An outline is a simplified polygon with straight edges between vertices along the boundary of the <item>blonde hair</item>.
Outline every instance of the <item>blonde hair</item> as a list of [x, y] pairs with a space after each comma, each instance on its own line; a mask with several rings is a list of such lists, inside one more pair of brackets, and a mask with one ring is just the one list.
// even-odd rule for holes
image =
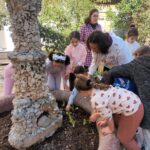
[[83, 75], [77, 75], [75, 81], [75, 86], [78, 91], [84, 91], [89, 90], [93, 88], [102, 90], [106, 90], [110, 88], [110, 85], [108, 85], [101, 83], [97, 83], [93, 81], [93, 82], [89, 79]]

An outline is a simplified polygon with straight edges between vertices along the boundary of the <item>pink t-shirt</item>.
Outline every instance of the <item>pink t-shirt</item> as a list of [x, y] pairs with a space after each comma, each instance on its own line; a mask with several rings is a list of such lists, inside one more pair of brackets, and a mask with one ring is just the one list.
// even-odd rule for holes
[[71, 44], [68, 46], [67, 47], [65, 50], [65, 55], [68, 55], [70, 58], [71, 62], [69, 66], [67, 68], [66, 72], [67, 74], [72, 73], [73, 73], [75, 67], [79, 65], [84, 66], [85, 61], [87, 53], [85, 46], [83, 44], [79, 43], [76, 47], [72, 46], [72, 44]]
[[122, 88], [116, 87], [112, 87], [112, 86], [107, 90], [105, 91], [97, 89], [94, 89], [91, 96], [91, 100], [92, 108], [98, 112], [102, 118], [111, 118], [113, 113], [114, 115], [115, 113], [119, 114], [124, 114], [125, 116], [129, 116], [135, 113], [138, 109], [141, 102], [138, 96], [136, 95], [132, 92]]

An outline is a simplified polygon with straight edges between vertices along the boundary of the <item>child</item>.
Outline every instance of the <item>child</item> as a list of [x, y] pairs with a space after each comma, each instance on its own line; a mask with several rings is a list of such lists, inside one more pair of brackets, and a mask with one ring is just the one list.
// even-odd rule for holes
[[[74, 86], [74, 89], [72, 91], [70, 97], [69, 95], [69, 99], [66, 107], [66, 111], [69, 112], [71, 108], [71, 104], [72, 105], [74, 101], [76, 96], [77, 96], [78, 92], [76, 88]], [[87, 72], [86, 72], [84, 67], [82, 66], [79, 66], [75, 67], [75, 68], [74, 72], [75, 76], [79, 74], [82, 74], [87, 75]]]
[[70, 90], [72, 91], [74, 87], [74, 83], [75, 77], [74, 73], [73, 73], [76, 66], [84, 66], [85, 61], [87, 53], [86, 50], [85, 46], [80, 43], [80, 33], [78, 31], [75, 31], [71, 32], [71, 33], [69, 37], [70, 41], [70, 45], [68, 46], [67, 47], [65, 51], [65, 54], [69, 56], [71, 61], [70, 65], [67, 67], [67, 71], [66, 71], [69, 78], [70, 86]]
[[9, 63], [4, 69], [4, 96], [8, 96], [12, 95], [12, 91], [14, 83], [14, 81], [12, 77], [13, 72], [12, 63]]
[[[78, 90], [74, 87], [74, 89], [72, 91], [70, 96], [69, 97], [68, 103], [66, 107], [66, 111], [68, 111], [69, 112], [71, 108], [71, 105], [73, 105], [75, 99], [78, 94]], [[87, 76], [88, 75], [85, 68], [82, 66], [77, 66], [74, 71], [75, 76], [81, 74], [85, 76]], [[91, 80], [93, 80], [97, 83], [100, 83], [100, 79], [97, 77], [95, 77]]]
[[117, 113], [121, 115], [118, 124], [117, 135], [120, 141], [124, 146], [127, 150], [140, 150], [140, 149], [134, 138], [136, 131], [142, 120], [144, 112], [142, 103], [141, 102], [138, 96], [137, 96], [133, 93], [124, 89], [117, 87], [113, 87], [108, 85], [98, 84], [91, 82], [87, 77], [80, 75], [76, 78], [75, 82], [75, 86], [79, 92], [82, 96], [90, 96], [91, 98], [91, 102], [93, 110], [93, 112], [90, 118], [90, 120], [94, 122], [98, 120], [97, 125], [103, 128], [105, 124], [109, 126], [109, 131], [108, 129], [101, 132], [105, 135], [114, 131], [114, 127], [113, 122], [112, 115]]
[[66, 86], [64, 77], [64, 73], [66, 68], [66, 66], [70, 64], [70, 60], [69, 56], [63, 54], [58, 52], [58, 53], [51, 52], [48, 57], [50, 59], [48, 60], [47, 60], [46, 64], [47, 80], [47, 84], [50, 90], [56, 90], [60, 89], [61, 83], [61, 79], [63, 79], [64, 86]]
[[117, 77], [124, 77], [129, 78], [134, 81], [138, 91], [138, 94], [144, 106], [144, 117], [141, 126], [144, 130], [143, 131], [145, 142], [145, 146], [146, 150], [149, 150], [150, 148], [149, 144], [150, 126], [150, 91], [149, 93], [150, 89], [150, 47], [148, 46], [144, 46], [135, 51], [136, 59], [134, 60], [130, 63], [112, 68], [108, 74], [105, 74], [102, 80], [102, 82], [110, 84], [113, 79]]
[[138, 31], [136, 27], [134, 26], [136, 25], [131, 25], [129, 30], [128, 31], [126, 35], [126, 38], [125, 43], [128, 49], [128, 51], [129, 49], [134, 57], [134, 54], [135, 50], [139, 48], [140, 46], [138, 42], [136, 41], [138, 37]]

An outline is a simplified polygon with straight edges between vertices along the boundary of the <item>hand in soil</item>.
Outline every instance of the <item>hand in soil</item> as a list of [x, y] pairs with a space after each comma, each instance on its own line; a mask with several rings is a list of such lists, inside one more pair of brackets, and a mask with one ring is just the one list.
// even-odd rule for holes
[[71, 108], [72, 107], [68, 104], [66, 107], [66, 111], [69, 112], [70, 112]]
[[92, 122], [96, 122], [97, 118], [100, 117], [99, 113], [93, 113], [90, 117], [90, 121]]

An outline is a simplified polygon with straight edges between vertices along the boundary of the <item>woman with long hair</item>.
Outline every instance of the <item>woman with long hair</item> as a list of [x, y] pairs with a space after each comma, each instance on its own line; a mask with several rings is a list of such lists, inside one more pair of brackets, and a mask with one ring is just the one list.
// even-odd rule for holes
[[[101, 26], [98, 22], [99, 15], [99, 11], [96, 9], [92, 9], [89, 13], [88, 17], [85, 19], [85, 23], [81, 26], [80, 30], [81, 42], [82, 42], [86, 45], [87, 40], [90, 34], [95, 31], [101, 31], [102, 29], [101, 30]], [[91, 50], [87, 48], [87, 54], [85, 62], [85, 67], [88, 68], [89, 68], [90, 64], [91, 64], [92, 58]]]

